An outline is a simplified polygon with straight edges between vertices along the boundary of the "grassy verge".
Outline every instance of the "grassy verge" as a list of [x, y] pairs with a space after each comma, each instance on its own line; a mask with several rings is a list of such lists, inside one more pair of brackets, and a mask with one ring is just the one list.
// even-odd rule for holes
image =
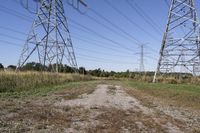
[[92, 80], [92, 77], [89, 76], [85, 76], [77, 74], [61, 74], [42, 72], [41, 73], [37, 72], [22, 72], [18, 73], [12, 72], [0, 72], [0, 93], [11, 92], [21, 92], [33, 90], [36, 88], [47, 87], [52, 87], [50, 86], [65, 84], [70, 82], [81, 81], [85, 81]]
[[74, 117], [82, 118], [87, 116], [88, 110], [80, 110], [79, 107], [74, 108], [67, 106], [56, 106], [55, 103], [60, 103], [61, 100], [70, 100], [76, 98], [82, 94], [87, 94], [91, 93], [96, 89], [96, 85], [102, 81], [80, 81], [78, 82], [74, 82], [66, 83], [62, 85], [56, 85], [49, 87], [43, 87], [19, 92], [9, 92], [1, 93], [0, 104], [0, 132], [64, 132], [66, 128], [70, 128], [70, 126]]
[[0, 98], [19, 98], [31, 96], [46, 96], [56, 92], [56, 91], [60, 91], [65, 90], [65, 89], [69, 91], [73, 91], [73, 89], [76, 89], [87, 86], [88, 87], [94, 86], [99, 82], [97, 81], [76, 81], [78, 82], [73, 82], [65, 83], [61, 85], [53, 85], [44, 87], [40, 87], [32, 89], [22, 91], [10, 92], [6, 92], [0, 93]]
[[[194, 109], [200, 109], [200, 86], [196, 85], [188, 84], [173, 84], [155, 83], [157, 84], [150, 83], [146, 83], [130, 81], [122, 81], [122, 83], [130, 88], [134, 88], [135, 89], [141, 93], [147, 95], [158, 98], [169, 104], [174, 104], [181, 107], [188, 107]], [[148, 100], [147, 98], [146, 100]]]

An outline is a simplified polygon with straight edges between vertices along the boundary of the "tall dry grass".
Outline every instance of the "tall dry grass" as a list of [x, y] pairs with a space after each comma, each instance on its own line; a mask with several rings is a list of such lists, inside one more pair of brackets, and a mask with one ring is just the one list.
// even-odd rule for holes
[[[156, 80], [157, 80], [157, 83], [173, 84], [191, 84], [200, 85], [200, 77], [189, 76], [181, 77], [177, 76], [173, 76], [167, 75], [169, 76], [158, 76]], [[153, 77], [154, 79], [153, 75], [135, 75], [134, 77], [128, 78], [121, 78], [122, 80], [131, 80], [140, 82], [144, 82], [151, 83], [153, 82]], [[116, 79], [120, 79], [120, 78], [116, 78]], [[115, 80], [114, 77], [113, 80]]]
[[81, 81], [90, 80], [93, 78], [89, 76], [85, 76], [77, 74], [60, 74], [44, 72], [21, 72], [17, 73], [13, 72], [0, 72], [0, 93], [3, 92], [8, 92], [23, 91], [32, 89], [40, 87], [44, 87], [49, 86], [63, 84], [68, 82]]

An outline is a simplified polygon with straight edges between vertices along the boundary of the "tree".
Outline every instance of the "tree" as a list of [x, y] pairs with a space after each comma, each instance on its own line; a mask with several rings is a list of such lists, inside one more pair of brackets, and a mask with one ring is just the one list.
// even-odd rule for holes
[[37, 63], [33, 62], [31, 62], [27, 63], [26, 65], [24, 65], [22, 69], [25, 70], [34, 70], [35, 64]]
[[16, 70], [16, 66], [14, 65], [9, 65], [7, 68], [11, 70]]
[[25, 71], [29, 70], [38, 71], [47, 69], [47, 67], [39, 63], [34, 62], [31, 62], [27, 63], [27, 64], [23, 66], [22, 70], [27, 70]]
[[4, 68], [3, 64], [1, 62], [0, 64], [0, 70], [3, 70]]
[[64, 69], [63, 72], [68, 73], [74, 73], [74, 69], [71, 67], [67, 65], [64, 65], [63, 68]]
[[102, 72], [100, 68], [99, 69], [91, 70], [89, 73], [93, 76], [95, 76], [100, 77]]
[[81, 74], [85, 74], [83, 75], [87, 74], [86, 69], [83, 67], [79, 67], [79, 73]]

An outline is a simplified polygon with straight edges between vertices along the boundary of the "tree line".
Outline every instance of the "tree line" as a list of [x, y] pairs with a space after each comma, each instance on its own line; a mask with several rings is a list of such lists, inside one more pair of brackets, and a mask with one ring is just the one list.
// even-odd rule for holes
[[[142, 75], [145, 73], [137, 72], [131, 72], [128, 70], [125, 72], [124, 72], [106, 71], [99, 68], [92, 70], [87, 70], [83, 67], [79, 67], [78, 69], [74, 68], [71, 67], [65, 64], [58, 64], [58, 67], [57, 65], [59, 71], [57, 72], [62, 73], [73, 73], [77, 72], [81, 74], [94, 76], [99, 77], [114, 77], [121, 78], [119, 77], [128, 78], [134, 77], [137, 73], [137, 75]], [[48, 66], [43, 66], [42, 64], [34, 62], [30, 62], [28, 63], [27, 63], [19, 70], [24, 71], [38, 71], [45, 70], [49, 72], [55, 71], [56, 65], [57, 64], [53, 64]], [[5, 69], [14, 71], [16, 70], [16, 66], [13, 65], [9, 65], [6, 69], [0, 62], [0, 70], [4, 70]], [[149, 72], [144, 74], [151, 75], [153, 75], [153, 72]]]
[[[110, 77], [121, 78], [125, 78], [140, 79], [145, 76], [146, 77], [144, 78], [149, 77], [149, 80], [151, 80], [154, 74], [154, 72], [132, 72], [128, 70], [124, 72], [106, 71], [99, 68], [97, 69], [91, 70], [87, 70], [83, 67], [75, 68], [73, 68], [65, 64], [60, 64], [56, 66], [56, 64], [49, 65], [47, 66], [43, 66], [42, 64], [34, 62], [30, 62], [26, 64], [19, 70], [22, 71], [38, 71], [45, 70], [48, 72], [55, 72], [55, 69], [56, 67], [59, 68], [58, 71], [60, 73], [73, 73], [77, 72], [84, 75], [89, 75], [97, 77]], [[16, 70], [16, 66], [14, 65], [10, 65], [6, 68], [4, 67], [2, 63], [0, 63], [0, 70], [5, 70], [3, 69], [14, 71]], [[193, 76], [190, 74], [172, 73], [170, 73], [169, 75], [178, 79], [180, 74], [187, 78]]]

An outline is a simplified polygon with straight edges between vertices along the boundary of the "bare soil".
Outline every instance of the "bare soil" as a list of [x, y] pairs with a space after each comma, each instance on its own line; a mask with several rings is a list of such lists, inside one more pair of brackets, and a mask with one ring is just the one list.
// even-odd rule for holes
[[107, 133], [130, 133], [134, 132], [151, 133], [163, 132], [164, 133], [187, 133], [194, 132], [199, 133], [200, 125], [198, 121], [198, 117], [193, 119], [197, 119], [196, 123], [192, 125], [189, 122], [188, 115], [176, 116], [178, 110], [172, 111], [166, 110], [167, 107], [149, 106], [139, 98], [133, 95], [134, 91], [128, 90], [119, 86], [103, 84], [100, 84], [96, 87], [83, 87], [72, 90], [67, 90], [56, 92], [48, 96], [14, 100], [5, 100], [0, 102], [0, 132], [33, 132], [38, 133], [49, 132], [58, 133], [62, 132], [69, 133], [86, 133], [84, 132], [93, 133], [95, 132], [100, 133], [104, 132]]

